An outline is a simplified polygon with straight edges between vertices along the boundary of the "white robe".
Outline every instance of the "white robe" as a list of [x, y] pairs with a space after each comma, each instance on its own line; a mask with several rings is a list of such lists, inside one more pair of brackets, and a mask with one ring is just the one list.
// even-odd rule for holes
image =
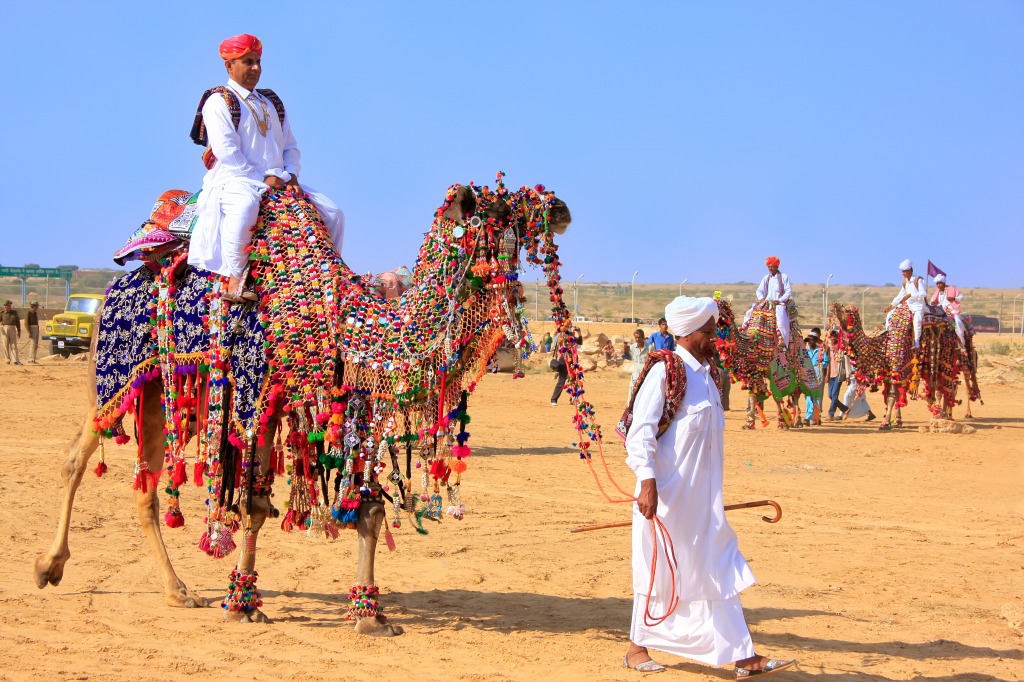
[[[210, 144], [217, 161], [204, 177], [203, 190], [197, 201], [198, 216], [192, 234], [188, 260], [189, 264], [227, 276], [242, 277], [248, 261], [248, 251], [262, 195], [269, 187], [262, 181], [272, 175], [286, 181], [300, 172], [300, 154], [287, 117], [281, 123], [275, 107], [262, 96], [230, 80], [226, 84], [240, 99], [249, 101], [262, 119], [267, 115], [267, 135], [259, 134], [256, 121], [244, 101], [240, 101], [239, 129], [234, 128], [229, 110], [221, 94], [211, 95], [203, 105], [203, 117]], [[334, 244], [340, 255], [344, 232], [344, 214], [329, 198], [305, 185], [301, 185], [323, 219]]]
[[891, 302], [893, 309], [886, 315], [885, 326], [888, 330], [890, 318], [902, 303], [904, 296], [910, 295], [905, 304], [912, 310], [915, 345], [919, 345], [923, 327], [923, 314], [926, 296], [922, 277], [912, 276], [909, 281], [904, 281], [900, 290]]
[[634, 404], [634, 420], [626, 439], [627, 465], [638, 475], [637, 494], [642, 480], [655, 478], [658, 490], [658, 516], [671, 536], [678, 565], [676, 591], [680, 601], [676, 611], [664, 622], [652, 627], [645, 624], [644, 612], [649, 591], [651, 615], [658, 616], [665, 614], [671, 586], [664, 553], [660, 551], [655, 586], [650, 590], [652, 546], [651, 522], [643, 518], [634, 503], [632, 528], [634, 607], [630, 638], [633, 643], [718, 666], [755, 655], [739, 601], [739, 593], [756, 581], [739, 549], [736, 535], [725, 518], [723, 495], [724, 441], [724, 416], [719, 395], [706, 364], [699, 363], [684, 349], [678, 346], [675, 352], [683, 358], [687, 375], [687, 391], [682, 405], [661, 439], [655, 437], [665, 398], [665, 363], [654, 366], [641, 386]]
[[866, 391], [857, 396], [857, 385], [856, 378], [851, 375], [843, 400], [848, 409], [845, 415], [846, 418], [853, 419], [868, 415], [871, 411], [866, 398]]
[[780, 271], [773, 275], [769, 273], [762, 278], [756, 291], [755, 304], [745, 313], [744, 324], [750, 319], [757, 301], [763, 300], [779, 302], [775, 307], [777, 327], [783, 344], [788, 348], [790, 340], [790, 318], [788, 313], [787, 304], [792, 297], [792, 288], [788, 276]]

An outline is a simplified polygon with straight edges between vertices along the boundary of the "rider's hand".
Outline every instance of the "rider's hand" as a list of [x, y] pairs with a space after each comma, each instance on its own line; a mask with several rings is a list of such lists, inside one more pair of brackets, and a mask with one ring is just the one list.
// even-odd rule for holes
[[296, 194], [301, 193], [301, 188], [299, 184], [298, 177], [295, 173], [291, 174], [291, 179], [284, 184]]
[[886, 313], [890, 312], [893, 308], [893, 306], [891, 305], [887, 305], [883, 310], [884, 313]]
[[658, 497], [655, 479], [646, 479], [641, 482], [641, 489], [636, 499], [638, 508], [642, 515], [647, 519], [653, 518], [657, 510]]
[[279, 177], [271, 175], [265, 176], [264, 183], [272, 188], [279, 189], [284, 188], [284, 183]]

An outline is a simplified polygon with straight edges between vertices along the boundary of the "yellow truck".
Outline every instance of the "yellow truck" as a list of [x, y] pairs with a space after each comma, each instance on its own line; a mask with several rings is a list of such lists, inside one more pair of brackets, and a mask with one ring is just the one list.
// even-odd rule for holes
[[97, 314], [106, 297], [99, 294], [72, 294], [68, 299], [64, 312], [56, 315], [46, 323], [44, 337], [50, 340], [52, 354], [59, 354], [65, 358], [73, 353], [88, 352]]

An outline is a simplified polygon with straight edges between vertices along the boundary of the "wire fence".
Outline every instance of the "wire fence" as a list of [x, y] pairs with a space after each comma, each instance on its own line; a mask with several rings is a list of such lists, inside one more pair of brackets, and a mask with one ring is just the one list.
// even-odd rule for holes
[[[677, 295], [712, 296], [717, 290], [730, 299], [738, 315], [746, 311], [754, 301], [757, 282], [743, 282], [712, 284], [691, 283], [681, 284], [639, 284], [607, 282], [587, 283], [567, 280], [562, 282], [565, 302], [576, 315], [591, 321], [653, 323], [663, 315], [665, 305]], [[962, 308], [964, 314], [972, 316], [976, 327], [984, 331], [1021, 334], [1024, 323], [1024, 289], [992, 289], [959, 287], [964, 296]], [[856, 305], [861, 312], [865, 328], [870, 330], [884, 323], [884, 310], [899, 290], [896, 283], [888, 283], [881, 285], [832, 285], [828, 291], [828, 301]], [[823, 308], [824, 288], [817, 284], [793, 284], [794, 296], [800, 312], [801, 327], [823, 326], [825, 317]], [[65, 303], [63, 280], [30, 278], [26, 288], [29, 301], [37, 301], [47, 310], [62, 310]], [[79, 269], [72, 274], [71, 293], [103, 293], [113, 280], [124, 274], [125, 270], [105, 269]], [[526, 314], [533, 319], [548, 320], [551, 314], [549, 295], [545, 285], [539, 282], [525, 282]], [[0, 282], [0, 299], [11, 299], [20, 309], [22, 292], [20, 279], [2, 278]]]
[[[665, 305], [678, 295], [711, 296], [717, 291], [731, 300], [733, 309], [739, 317], [754, 303], [757, 283], [748, 282], [713, 284], [688, 284], [683, 285], [612, 283], [578, 283], [563, 280], [563, 297], [567, 305], [578, 317], [597, 322], [624, 322], [632, 320], [639, 324], [652, 324], [663, 315]], [[980, 331], [1021, 334], [1024, 311], [1024, 289], [1004, 289], [961, 288], [964, 298], [961, 305], [963, 314], [970, 317]], [[884, 308], [889, 305], [900, 289], [895, 283], [882, 285], [835, 285], [828, 288], [828, 303], [854, 304], [860, 310], [865, 328], [869, 330], [884, 324]], [[794, 299], [798, 307], [801, 328], [824, 327], [826, 316], [824, 307], [825, 293], [821, 285], [793, 284]], [[527, 315], [538, 320], [550, 319], [549, 293], [543, 283], [529, 283], [525, 284]]]

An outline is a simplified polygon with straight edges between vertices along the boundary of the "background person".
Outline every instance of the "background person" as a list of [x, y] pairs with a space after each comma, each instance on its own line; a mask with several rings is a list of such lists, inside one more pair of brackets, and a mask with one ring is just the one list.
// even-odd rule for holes
[[26, 315], [26, 327], [29, 337], [31, 343], [30, 350], [31, 355], [30, 364], [38, 364], [37, 357], [40, 337], [40, 333], [38, 315], [39, 302], [31, 302], [29, 310]]
[[756, 301], [747, 312], [744, 321], [749, 320], [756, 305], [766, 301], [770, 302], [775, 312], [777, 327], [782, 346], [788, 348], [790, 340], [790, 318], [787, 306], [793, 295], [789, 276], [779, 270], [781, 262], [777, 256], [768, 256], [765, 261], [768, 272], [761, 280], [756, 291]]
[[675, 337], [669, 332], [667, 323], [664, 317], [658, 320], [659, 330], [653, 334], [647, 341], [647, 345], [655, 350], [675, 350]]
[[913, 316], [914, 341], [913, 347], [919, 350], [922, 331], [925, 294], [923, 278], [914, 276], [912, 262], [908, 258], [900, 263], [899, 267], [903, 276], [901, 288], [892, 301], [882, 312], [886, 312], [885, 326], [888, 330], [890, 318], [895, 310], [905, 303], [912, 312]]
[[21, 365], [18, 343], [21, 333], [21, 321], [18, 312], [14, 309], [12, 300], [6, 300], [0, 314], [0, 334], [2, 334], [4, 350], [7, 364], [11, 364], [13, 359], [14, 364]]
[[965, 329], [961, 314], [960, 304], [963, 299], [963, 295], [956, 287], [946, 284], [946, 276], [942, 274], [937, 274], [934, 279], [936, 286], [936, 290], [930, 298], [929, 304], [933, 306], [939, 306], [949, 315], [953, 318], [957, 335], [960, 340], [961, 344], [965, 344]]
[[636, 329], [633, 333], [633, 342], [629, 347], [630, 356], [633, 362], [633, 367], [629, 387], [628, 397], [631, 397], [638, 377], [647, 359], [651, 347], [646, 343], [645, 334], [642, 329]]
[[[824, 361], [822, 354], [822, 348], [817, 344], [820, 340], [820, 329], [814, 326], [804, 340], [806, 349], [810, 358], [814, 371], [820, 382], [822, 374], [822, 365]], [[821, 425], [821, 399], [805, 394], [805, 420], [808, 425]]]
[[837, 408], [840, 413], [840, 419], [845, 414], [848, 408], [840, 399], [840, 392], [842, 384], [847, 378], [848, 372], [846, 353], [839, 346], [839, 334], [837, 330], [831, 330], [826, 348], [826, 356], [825, 361], [829, 366], [828, 395], [830, 402], [828, 410], [829, 421], [835, 421]]

